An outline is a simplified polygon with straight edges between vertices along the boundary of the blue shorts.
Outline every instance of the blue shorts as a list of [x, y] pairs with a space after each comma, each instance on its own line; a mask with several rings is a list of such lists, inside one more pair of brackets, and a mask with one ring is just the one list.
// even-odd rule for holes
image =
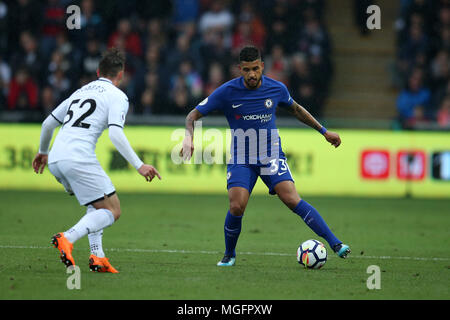
[[251, 195], [251, 193], [257, 181], [258, 177], [262, 177], [261, 178], [268, 188], [271, 195], [276, 195], [274, 189], [277, 184], [283, 181], [294, 181], [285, 157], [284, 156], [277, 159], [275, 159], [266, 165], [260, 164], [228, 164], [227, 169], [227, 189], [235, 187], [241, 187], [247, 189]]

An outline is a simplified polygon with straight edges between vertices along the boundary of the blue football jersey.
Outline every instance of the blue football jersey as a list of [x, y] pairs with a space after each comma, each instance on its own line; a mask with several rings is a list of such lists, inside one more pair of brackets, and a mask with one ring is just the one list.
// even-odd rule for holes
[[276, 110], [277, 106], [284, 107], [288, 107], [292, 105], [293, 101], [286, 86], [280, 82], [262, 75], [262, 82], [260, 87], [256, 89], [249, 89], [245, 86], [243, 77], [236, 78], [227, 82], [218, 88], [208, 97], [199, 104], [196, 108], [204, 117], [214, 110], [221, 110], [226, 117], [232, 133], [232, 146], [230, 150], [232, 153], [232, 161], [239, 163], [257, 163], [273, 155], [277, 152], [282, 152], [281, 143], [276, 125]]

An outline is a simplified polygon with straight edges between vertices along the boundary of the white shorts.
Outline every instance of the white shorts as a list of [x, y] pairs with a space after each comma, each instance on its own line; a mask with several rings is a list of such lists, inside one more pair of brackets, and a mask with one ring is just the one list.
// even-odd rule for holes
[[87, 206], [102, 199], [106, 196], [110, 196], [115, 193], [115, 189], [110, 179], [98, 162], [90, 162], [88, 163], [76, 162], [68, 160], [62, 160], [48, 165], [49, 170], [55, 177], [57, 181], [61, 183], [70, 195], [75, 195], [80, 204], [80, 205]]

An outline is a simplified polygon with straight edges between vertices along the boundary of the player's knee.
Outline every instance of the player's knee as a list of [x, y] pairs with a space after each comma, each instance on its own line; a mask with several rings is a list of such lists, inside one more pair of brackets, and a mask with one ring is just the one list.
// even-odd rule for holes
[[119, 206], [118, 208], [114, 208], [110, 210], [112, 213], [114, 217], [115, 221], [116, 221], [120, 218], [121, 214], [121, 210]]
[[113, 214], [115, 221], [116, 221], [120, 218], [121, 214], [121, 208], [119, 199], [115, 193], [113, 196], [108, 199], [110, 210]]
[[280, 196], [280, 198], [285, 205], [292, 210], [297, 206], [301, 199], [297, 194], [293, 195], [288, 195]]
[[244, 214], [245, 208], [245, 204], [242, 203], [237, 201], [234, 201], [230, 202], [230, 213], [235, 216], [241, 216]]

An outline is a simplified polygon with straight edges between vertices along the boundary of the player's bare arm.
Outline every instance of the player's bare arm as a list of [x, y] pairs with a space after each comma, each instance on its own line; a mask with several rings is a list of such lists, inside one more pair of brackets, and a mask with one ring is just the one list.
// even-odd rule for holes
[[187, 116], [185, 122], [185, 138], [183, 142], [183, 146], [180, 155], [182, 155], [184, 161], [189, 161], [192, 156], [194, 149], [193, 141], [194, 133], [194, 123], [202, 117], [202, 115], [197, 109], [193, 109]]
[[[297, 119], [305, 124], [318, 131], [320, 131], [323, 127], [306, 109], [294, 101], [292, 105], [288, 109], [290, 113], [294, 115]], [[336, 132], [326, 131], [323, 135], [328, 142], [337, 148], [341, 143], [340, 137]]]

